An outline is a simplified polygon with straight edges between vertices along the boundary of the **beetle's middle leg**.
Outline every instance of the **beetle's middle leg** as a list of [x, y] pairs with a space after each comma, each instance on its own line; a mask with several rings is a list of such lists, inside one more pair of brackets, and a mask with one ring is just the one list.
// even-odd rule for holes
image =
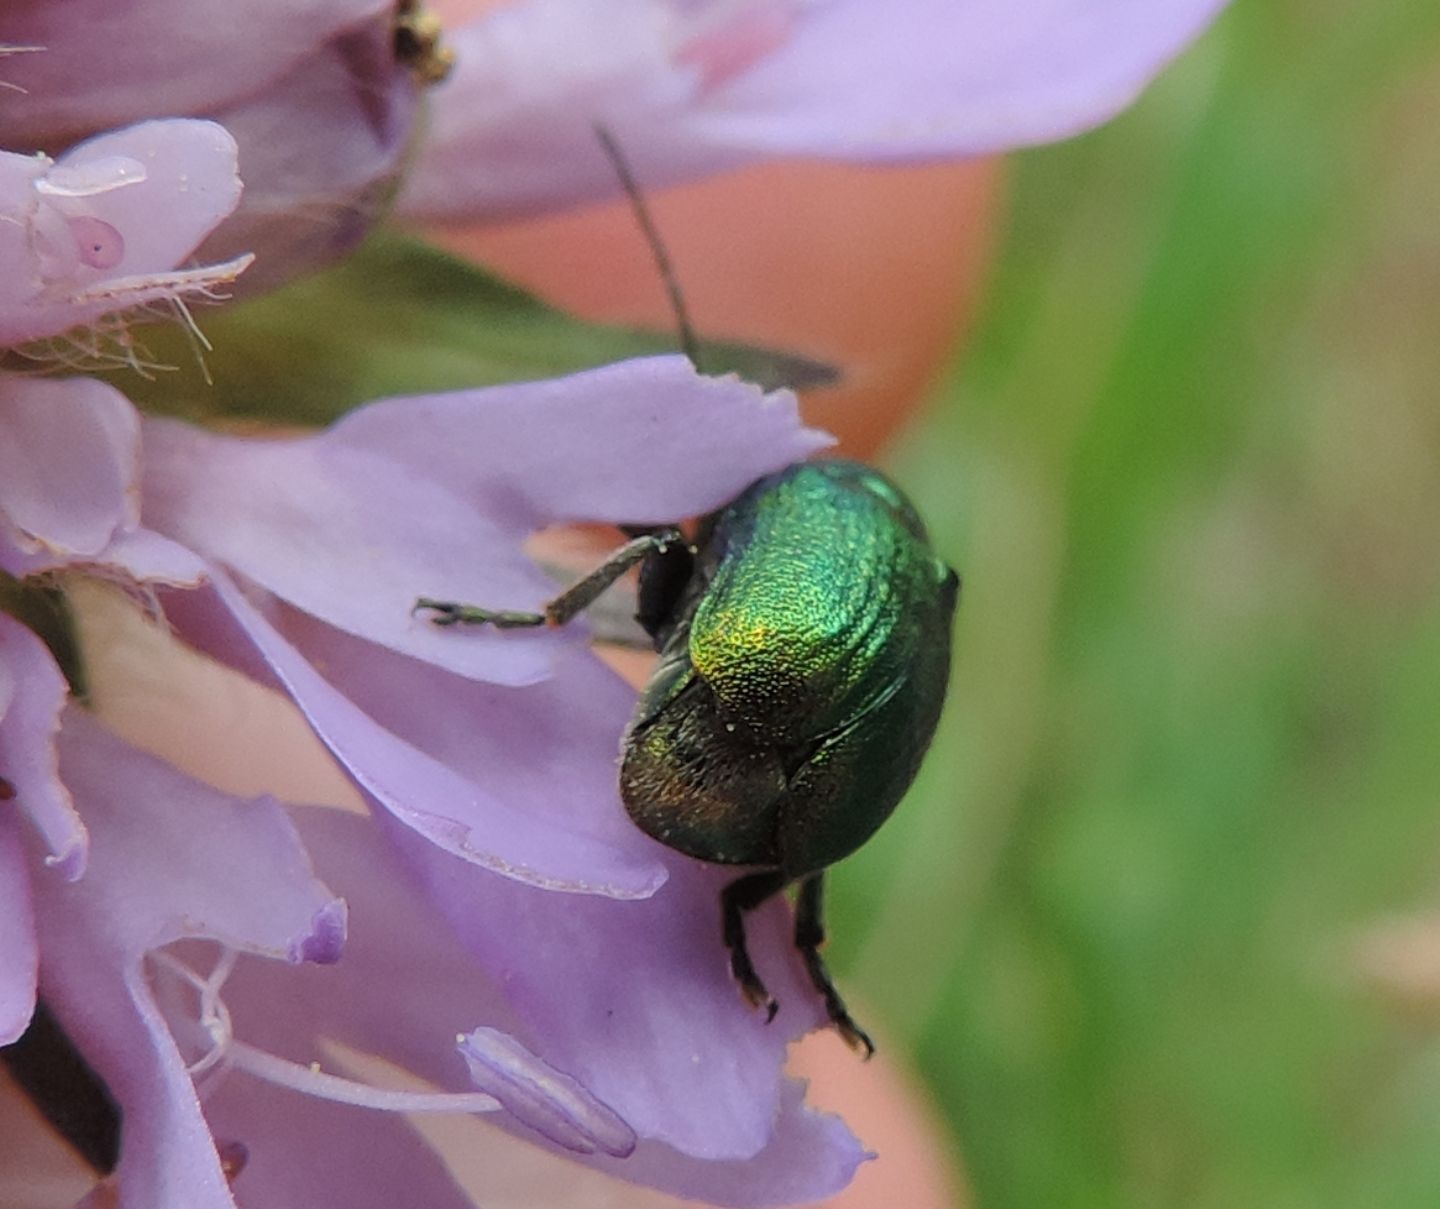
[[411, 611], [430, 610], [432, 623], [440, 626], [489, 624], [501, 629], [564, 625], [584, 609], [628, 570], [649, 555], [663, 553], [673, 544], [686, 541], [679, 530], [671, 527], [643, 533], [618, 548], [598, 567], [545, 604], [541, 612], [495, 610], [479, 606], [424, 597], [417, 599]]
[[729, 884], [721, 893], [723, 940], [730, 952], [731, 971], [748, 1003], [753, 1007], [766, 1009], [768, 1022], [774, 1019], [779, 1007], [758, 976], [748, 952], [743, 914], [754, 909], [783, 888], [786, 878], [778, 870], [746, 875]]
[[822, 899], [824, 873], [816, 873], [802, 881], [797, 898], [794, 941], [803, 958], [812, 983], [822, 995], [828, 1016], [848, 1045], [868, 1059], [875, 1053], [875, 1047], [868, 1034], [855, 1023], [833, 982], [819, 950], [825, 939]]

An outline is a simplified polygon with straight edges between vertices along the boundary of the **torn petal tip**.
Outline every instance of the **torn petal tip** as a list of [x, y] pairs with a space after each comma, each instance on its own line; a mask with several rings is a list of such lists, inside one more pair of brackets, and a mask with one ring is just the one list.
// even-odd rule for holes
[[345, 943], [347, 920], [347, 909], [344, 899], [335, 899], [323, 906], [313, 916], [310, 931], [291, 946], [289, 957], [293, 963], [308, 962], [319, 964], [332, 964], [339, 960]]
[[68, 882], [78, 881], [84, 874], [88, 861], [88, 838], [82, 836], [73, 839], [58, 851], [45, 855], [44, 862], [46, 866], [54, 869]]

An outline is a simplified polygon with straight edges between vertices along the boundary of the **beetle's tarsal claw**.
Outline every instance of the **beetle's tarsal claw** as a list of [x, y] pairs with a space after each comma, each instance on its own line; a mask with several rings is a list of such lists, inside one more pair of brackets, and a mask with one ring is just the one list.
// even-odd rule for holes
[[868, 1061], [875, 1054], [875, 1045], [867, 1033], [857, 1025], [842, 1008], [840, 1017], [832, 1017], [832, 1022], [847, 1045], [864, 1059]]
[[432, 614], [428, 619], [433, 624], [443, 626], [455, 625], [458, 621], [458, 613], [462, 606], [455, 602], [443, 601], [422, 597], [416, 600], [410, 612], [412, 617], [426, 610]]
[[496, 610], [450, 601], [443, 601], [422, 597], [417, 600], [411, 611], [412, 616], [423, 610], [431, 613], [429, 620], [433, 625], [445, 627], [457, 625], [490, 625], [500, 629], [525, 628], [548, 624], [547, 615], [527, 612]]
[[818, 953], [813, 950], [801, 950], [813, 983], [822, 996], [828, 1018], [850, 1048], [867, 1060], [875, 1053], [875, 1046], [868, 1034], [854, 1021], [835, 987]]
[[777, 871], [766, 871], [741, 877], [726, 887], [721, 896], [723, 940], [730, 954], [731, 973], [751, 1008], [767, 1010], [767, 1024], [778, 1013], [778, 1004], [766, 989], [755, 968], [748, 950], [743, 919], [744, 913], [752, 910], [784, 887], [784, 876]]
[[731, 958], [731, 972], [740, 989], [743, 998], [751, 1009], [764, 1009], [767, 1013], [768, 1018], [772, 1020], [778, 1009], [778, 1004], [770, 994], [755, 970], [746, 950], [732, 951]]
[[849, 1046], [867, 1060], [875, 1053], [875, 1047], [868, 1034], [855, 1023], [836, 987], [819, 950], [825, 939], [822, 902], [823, 874], [814, 874], [802, 883], [797, 902], [794, 939], [813, 986], [821, 995], [828, 1019]]

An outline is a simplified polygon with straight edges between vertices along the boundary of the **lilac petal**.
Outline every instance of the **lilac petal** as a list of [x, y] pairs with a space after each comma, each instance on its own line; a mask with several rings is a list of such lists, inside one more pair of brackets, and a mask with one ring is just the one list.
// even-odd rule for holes
[[6, 60], [5, 79], [11, 86], [0, 114], [0, 142], [7, 146], [54, 146], [89, 131], [163, 113], [185, 114], [210, 111], [241, 96], [263, 91], [336, 35], [367, 20], [384, 20], [393, 0], [248, 0], [242, 5], [226, 0], [153, 0], [119, 7], [111, 0], [7, 0], [0, 12], [0, 43], [45, 49]]
[[830, 435], [801, 426], [796, 397], [786, 390], [768, 393], [735, 377], [713, 378], [698, 374], [683, 356], [635, 359], [557, 379], [391, 401], [356, 410], [334, 425], [334, 438], [348, 447], [380, 452], [446, 484], [464, 498], [481, 498], [525, 532], [558, 521], [670, 522], [709, 511], [737, 496], [753, 480], [834, 444]]
[[[314, 1100], [298, 1094], [274, 1092], [237, 1073], [206, 1098], [205, 1110], [217, 1140], [242, 1143], [249, 1157], [234, 1186], [242, 1205], [276, 1209], [410, 1209], [474, 1209], [476, 1202], [460, 1190], [440, 1159], [431, 1152], [405, 1117]], [[283, 1013], [275, 1011], [275, 1000], [255, 1006], [266, 1014], [289, 1017], [295, 1032], [305, 1031], [302, 1009], [283, 988], [276, 988], [285, 997]], [[383, 982], [391, 972], [371, 970]], [[372, 995], [372, 986], [357, 989], [362, 996]]]
[[126, 746], [77, 709], [66, 716], [60, 742], [62, 771], [90, 825], [94, 844], [87, 876], [77, 883], [39, 882], [35, 890], [42, 953], [41, 994], [121, 1106], [125, 1127], [118, 1176], [120, 1209], [235, 1209], [191, 1080], [141, 967], [147, 951], [186, 937], [209, 937], [241, 951], [292, 961], [312, 946], [312, 936], [332, 934], [340, 905], [314, 877], [292, 826], [274, 800], [239, 801], [189, 779], [163, 763]]
[[[165, 120], [145, 122], [93, 138], [64, 153], [41, 186], [41, 192], [73, 224], [82, 218], [122, 236], [121, 246], [86, 275], [81, 269], [77, 280], [89, 285], [102, 276], [134, 276], [173, 268], [197, 248], [200, 242], [237, 205], [243, 188], [237, 170], [237, 143], [225, 128], [213, 122]], [[100, 178], [89, 189], [61, 194], [57, 186], [89, 177]], [[138, 179], [109, 188], [109, 179], [122, 173], [124, 164], [132, 165]]]
[[102, 569], [121, 574], [137, 583], [178, 587], [197, 587], [207, 579], [209, 572], [203, 561], [179, 544], [141, 527], [117, 535], [94, 562]]
[[138, 474], [139, 428], [136, 412], [118, 390], [88, 377], [52, 380], [11, 376], [0, 377], [0, 428], [7, 436], [0, 444], [0, 566], [17, 575], [66, 561], [97, 555], [121, 527], [133, 525], [138, 518], [138, 497], [133, 488]]
[[[977, 155], [1069, 137], [1107, 120], [1133, 101], [1154, 75], [1211, 23], [1226, 0], [976, 0], [961, 6], [946, 0], [908, 0], [899, 9], [880, 10], [862, 0], [840, 0], [794, 11], [794, 28], [781, 44], [732, 79], [721, 80], [698, 117], [694, 132], [704, 142], [779, 155], [803, 153], [882, 160]], [[704, 82], [705, 53], [689, 55]]]
[[[382, 843], [366, 820], [352, 816], [332, 821], [333, 810], [297, 810], [299, 827], [321, 846], [332, 846], [331, 823], [338, 822], [333, 850], [315, 853], [324, 860], [329, 885], [339, 873], [352, 909], [345, 961], [330, 969], [292, 969], [258, 961], [239, 965], [224, 990], [242, 1041], [305, 1063], [327, 1056], [325, 1041], [338, 1041], [363, 1051], [402, 1059], [412, 1050], [427, 1054], [425, 1069], [438, 1083], [466, 1092], [463, 1064], [455, 1054], [455, 1038], [491, 996], [468, 970], [458, 969], [453, 949], [437, 943], [437, 922], [416, 908], [413, 894], [394, 886], [404, 871], [390, 867]], [[216, 1137], [244, 1143], [250, 1156], [236, 1187], [247, 1203], [274, 1209], [312, 1209], [318, 1201], [351, 1209], [387, 1209], [413, 1205], [433, 1209], [470, 1209], [474, 1202], [459, 1191], [441, 1163], [418, 1138], [405, 1117], [314, 1100], [298, 1094], [272, 1095], [242, 1073], [225, 1078], [206, 1098], [206, 1114]]]
[[[46, 158], [0, 151], [0, 265], [6, 270], [0, 280], [0, 302], [5, 308], [4, 314], [33, 297], [44, 284], [42, 276], [46, 263], [46, 255], [53, 248], [68, 249], [67, 264], [78, 259], [78, 251], [56, 215], [44, 206], [37, 187], [54, 164]], [[8, 316], [10, 321], [0, 331], [7, 331], [14, 318]]]
[[[521, 553], [522, 529], [502, 526], [479, 502], [458, 497], [447, 485], [380, 454], [346, 448], [327, 433], [296, 440], [242, 440], [203, 432], [172, 421], [145, 421], [144, 516], [148, 525], [236, 571], [296, 606], [349, 630], [411, 654], [508, 683], [529, 683], [544, 676], [563, 635], [549, 634], [531, 643], [505, 642], [505, 635], [476, 633], [474, 643], [450, 641], [411, 611], [417, 596], [435, 591], [458, 598], [527, 602], [544, 598], [554, 587]], [[436, 444], [450, 438], [444, 430], [435, 429]], [[488, 464], [477, 443], [474, 462]]]
[[114, 388], [90, 378], [53, 380], [0, 375], [0, 427], [7, 439], [0, 447], [0, 568], [18, 577], [76, 564], [92, 566], [139, 583], [196, 586], [206, 575], [204, 563], [179, 544], [135, 525], [138, 518], [139, 420], [130, 403]]
[[9, 616], [0, 613], [0, 773], [14, 790], [13, 800], [0, 800], [0, 817], [17, 810], [26, 817], [45, 848], [45, 862], [67, 880], [79, 879], [86, 867], [89, 836], [58, 773], [55, 741], [66, 696], [66, 684], [47, 648], [33, 633]]
[[[810, 1204], [837, 1194], [850, 1183], [861, 1163], [876, 1157], [861, 1145], [839, 1117], [804, 1107], [805, 1084], [787, 1078], [783, 1086], [773, 1134], [764, 1152], [749, 1161], [720, 1161], [703, 1168], [674, 1153], [657, 1147], [646, 1156], [645, 1182], [673, 1190], [681, 1196], [740, 1209], [759, 1209], [764, 1206]], [[621, 1174], [625, 1169], [617, 1164], [609, 1169]]]
[[236, 799], [188, 777], [162, 761], [128, 746], [79, 708], [66, 711], [59, 742], [62, 775], [81, 807], [92, 835], [91, 861], [85, 877], [49, 897], [54, 905], [97, 913], [94, 919], [107, 944], [133, 962], [150, 949], [187, 937], [204, 937], [250, 953], [292, 963], [319, 949], [319, 959], [334, 960], [337, 901], [313, 876], [308, 857], [282, 808], [272, 798]]
[[557, 634], [445, 633], [410, 614], [416, 596], [472, 601], [507, 608], [534, 608], [555, 591], [519, 551], [532, 531], [559, 520], [672, 521], [715, 508], [759, 477], [825, 446], [829, 438], [800, 426], [793, 395], [767, 395], [737, 380], [699, 377], [682, 357], [630, 361], [561, 379], [375, 403], [352, 413], [323, 434], [293, 441], [245, 441], [202, 433], [171, 422], [146, 421], [144, 517], [148, 525], [225, 564], [292, 604], [350, 633], [471, 677], [509, 684], [531, 683], [544, 676], [568, 640]]
[[0, 334], [0, 343], [12, 345], [47, 337], [153, 301], [204, 292], [235, 277], [248, 261], [175, 272], [175, 267], [235, 205], [240, 195], [235, 142], [223, 128], [211, 122], [171, 120], [148, 122], [94, 138], [70, 150], [57, 162], [0, 152]]
[[422, 217], [501, 216], [614, 194], [615, 174], [593, 139], [593, 123], [602, 122], [617, 137], [641, 180], [653, 187], [763, 158], [802, 155], [885, 161], [972, 156], [1069, 136], [1106, 120], [1130, 102], [1156, 72], [1211, 21], [1225, 0], [972, 0], [910, 0], [890, 7], [859, 0], [678, 3], [674, 0], [526, 0], [496, 10], [454, 35], [458, 70], [435, 94], [433, 126], [401, 205]]
[[773, 1136], [763, 1152], [747, 1160], [698, 1161], [657, 1143], [643, 1142], [628, 1159], [597, 1157], [577, 1161], [527, 1143], [505, 1131], [481, 1126], [464, 1137], [465, 1168], [483, 1174], [472, 1182], [481, 1204], [514, 1207], [542, 1204], [548, 1209], [592, 1209], [596, 1206], [625, 1206], [631, 1209], [679, 1209], [694, 1202], [750, 1209], [784, 1205], [825, 1205], [850, 1184], [860, 1163], [875, 1156], [865, 1151], [839, 1118], [803, 1107], [804, 1085], [787, 1080]]
[[34, 1011], [38, 958], [28, 871], [13, 802], [0, 799], [0, 1046], [11, 1044], [24, 1032]]
[[[298, 810], [297, 825], [327, 882], [345, 894], [352, 913], [345, 961], [332, 969], [290, 971], [265, 963], [245, 963], [227, 985], [226, 997], [247, 1041], [304, 1060], [324, 1051], [324, 1039], [390, 1060], [435, 1084], [453, 1089], [465, 1077], [452, 1041], [457, 1033], [483, 1026], [532, 1039], [544, 1058], [573, 1078], [578, 1073], [549, 1053], [545, 1034], [531, 1029], [521, 1004], [513, 1012], [504, 1002], [515, 973], [554, 944], [561, 951], [547, 968], [555, 977], [548, 990], [557, 1013], [578, 1012], [577, 1030], [604, 1016], [608, 1003], [589, 1013], [592, 984], [585, 962], [568, 969], [570, 907], [578, 900], [537, 895], [549, 908], [554, 934], [536, 953], [527, 950], [531, 938], [519, 936], [499, 965], [478, 964], [463, 948], [372, 824], [345, 811]], [[716, 1006], [740, 1017], [751, 1027], [733, 1048], [713, 1047], [705, 1037], [712, 1017], [702, 1012], [692, 1020], [692, 1043], [655, 1053], [625, 1048], [610, 1056], [615, 1063], [634, 1065], [635, 1096], [656, 1095], [679, 1104], [692, 1129], [719, 1134], [719, 1148], [738, 1152], [751, 1144], [728, 1133], [731, 1116], [754, 1120], [761, 1146], [748, 1158], [717, 1161], [689, 1156], [650, 1136], [626, 1159], [594, 1154], [582, 1161], [627, 1181], [660, 1187], [712, 1203], [753, 1206], [814, 1201], [839, 1191], [865, 1155], [839, 1119], [803, 1108], [800, 1085], [787, 1081], [778, 1096], [780, 1046], [753, 1020], [728, 982]], [[238, 1079], [222, 1086], [206, 1107], [219, 1136], [247, 1137]], [[346, 1130], [336, 1128], [325, 1150], [334, 1170], [346, 1172], [365, 1163], [361, 1144], [348, 1145]], [[721, 1103], [732, 1092], [734, 1067], [764, 1067], [761, 1096], [733, 1105]], [[651, 985], [642, 966], [626, 997], [638, 999], [673, 994], [672, 984]], [[504, 887], [529, 899], [530, 890], [450, 863], [458, 879]], [[584, 1038], [591, 1048], [605, 1052], [618, 1043], [615, 1033], [602, 1027]], [[593, 937], [594, 960], [626, 961], [626, 949], [606, 954], [607, 935]], [[622, 1190], [592, 1188], [592, 1200], [564, 1198], [565, 1205], [597, 1204], [603, 1194], [630, 1204]], [[286, 1208], [303, 1204], [292, 1190], [264, 1203]], [[763, 931], [757, 934], [760, 953], [785, 939]], [[497, 1164], [517, 1158], [513, 1145], [496, 1152]], [[282, 995], [290, 1011], [268, 1010]], [[533, 1203], [560, 1204], [542, 1192]], [[750, 1046], [756, 1039], [766, 1043], [763, 1055]], [[587, 1097], [597, 1094], [582, 1078]]]
[[501, 980], [537, 1054], [582, 1083], [644, 1138], [656, 1139], [690, 1156], [707, 1159], [749, 1158], [761, 1151], [770, 1137], [779, 1103], [779, 1072], [787, 1043], [822, 1022], [820, 1007], [788, 940], [788, 912], [778, 901], [748, 917], [748, 936], [763, 978], [782, 1006], [773, 1024], [744, 1004], [731, 978], [720, 937], [719, 892], [734, 874], [675, 857], [666, 887], [652, 899], [632, 904], [580, 897], [557, 906], [551, 895], [471, 875], [464, 865], [392, 827], [392, 839], [412, 862], [431, 897], [467, 948]]
[[[555, 829], [558, 834], [609, 846], [655, 878], [652, 888], [664, 881], [659, 859], [665, 851], [633, 827], [619, 798], [616, 762], [621, 733], [634, 705], [634, 691], [585, 649], [575, 648], [556, 664], [550, 679], [517, 689], [473, 681], [372, 646], [292, 610], [276, 610], [273, 624], [317, 666], [327, 668], [329, 684], [384, 729], [456, 774], [481, 786], [529, 826]], [[499, 817], [485, 825], [494, 834]]]
[[738, 162], [721, 162], [713, 149], [691, 143], [684, 130], [695, 88], [669, 55], [670, 4], [665, 0], [523, 0], [494, 9], [451, 35], [457, 63], [449, 78], [432, 92], [428, 129], [399, 200], [401, 211], [417, 218], [505, 218], [615, 194], [619, 185], [592, 129], [600, 121], [617, 134], [638, 177], [650, 187]]
[[[664, 869], [645, 845], [620, 841], [572, 814], [557, 819], [535, 814], [489, 788], [490, 775], [472, 780], [374, 719], [319, 674], [314, 665], [218, 572], [209, 591], [166, 594], [167, 619], [192, 645], [266, 682], [277, 683], [294, 699], [320, 738], [373, 801], [430, 842], [492, 872], [553, 890], [621, 898], [648, 897], [664, 881]], [[397, 681], [391, 701], [398, 712], [411, 711], [416, 727], [438, 718], [437, 702], [424, 681], [413, 689]], [[360, 661], [385, 653], [371, 648], [356, 652]], [[437, 689], [443, 691], [444, 675], [430, 670]], [[396, 659], [397, 672], [412, 661]], [[506, 762], [524, 764], [511, 753]]]

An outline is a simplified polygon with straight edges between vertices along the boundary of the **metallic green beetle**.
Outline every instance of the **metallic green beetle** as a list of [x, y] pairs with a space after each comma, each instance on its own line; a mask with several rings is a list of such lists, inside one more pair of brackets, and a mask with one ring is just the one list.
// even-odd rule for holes
[[753, 867], [722, 891], [723, 936], [733, 973], [747, 1000], [773, 1018], [778, 1006], [766, 990], [747, 952], [743, 915], [794, 881], [800, 882], [794, 939], [831, 1020], [851, 1046], [872, 1054], [874, 1045], [848, 1014], [818, 952], [824, 938], [821, 896], [824, 869], [857, 849], [892, 812], [915, 776], [938, 721], [948, 679], [951, 623], [959, 591], [959, 577], [931, 549], [923, 524], [901, 491], [879, 472], [857, 463], [837, 460], [796, 464], [757, 481], [734, 501], [704, 519], [692, 544], [675, 528], [628, 528], [631, 539], [600, 567], [535, 613], [504, 612], [421, 598], [436, 624], [560, 625], [572, 618], [633, 564], [641, 563], [638, 618], [661, 655], [623, 739], [620, 789], [627, 811], [644, 831], [673, 849], [710, 863]]

